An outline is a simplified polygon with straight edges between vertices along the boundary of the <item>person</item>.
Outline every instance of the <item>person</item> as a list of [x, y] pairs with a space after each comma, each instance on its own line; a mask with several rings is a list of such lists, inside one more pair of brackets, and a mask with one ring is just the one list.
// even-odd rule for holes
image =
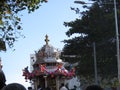
[[51, 90], [50, 87], [46, 87], [48, 88], [45, 88], [45, 90]]
[[22, 85], [18, 83], [11, 83], [2, 88], [2, 90], [26, 90], [26, 88]]
[[37, 90], [43, 90], [41, 86], [39, 84], [37, 88], [39, 89]]
[[3, 73], [2, 69], [0, 69], [0, 90], [5, 86], [6, 86], [6, 78], [4, 72]]
[[89, 85], [91, 86], [86, 86], [88, 87], [84, 90], [103, 90], [103, 88], [101, 86], [97, 85]]
[[28, 87], [28, 90], [33, 90], [32, 87]]
[[61, 86], [60, 90], [68, 90], [65, 86], [63, 82], [61, 85]]

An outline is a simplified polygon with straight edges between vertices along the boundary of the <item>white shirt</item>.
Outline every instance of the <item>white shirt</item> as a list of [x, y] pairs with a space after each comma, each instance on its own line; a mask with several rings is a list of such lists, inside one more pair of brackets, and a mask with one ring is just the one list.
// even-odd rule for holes
[[61, 90], [69, 90], [64, 86], [59, 89]]

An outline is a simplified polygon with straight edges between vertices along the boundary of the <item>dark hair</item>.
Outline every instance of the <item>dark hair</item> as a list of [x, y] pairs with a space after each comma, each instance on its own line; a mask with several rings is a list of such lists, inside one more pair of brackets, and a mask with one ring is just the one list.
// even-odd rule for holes
[[23, 85], [16, 83], [12, 83], [7, 85], [1, 90], [26, 90], [26, 89]]
[[98, 85], [91, 85], [87, 87], [86, 90], [103, 90], [103, 88], [102, 88]]
[[64, 86], [64, 83], [62, 83], [61, 86]]
[[64, 85], [64, 83], [61, 83], [61, 86], [58, 88], [62, 88]]
[[32, 90], [32, 87], [28, 87], [28, 90]]
[[1, 69], [0, 72], [0, 89], [2, 89], [6, 84], [5, 85], [6, 79], [6, 78], [4, 73]]

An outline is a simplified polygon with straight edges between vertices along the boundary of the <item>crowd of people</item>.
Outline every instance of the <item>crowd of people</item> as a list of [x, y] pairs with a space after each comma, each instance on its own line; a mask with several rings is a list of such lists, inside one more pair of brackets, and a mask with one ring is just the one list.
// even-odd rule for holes
[[[0, 90], [26, 90], [26, 88], [22, 85], [18, 83], [13, 83], [6, 85], [5, 81], [6, 83], [6, 80], [5, 75], [3, 71], [1, 69], [0, 71]], [[104, 89], [97, 85], [92, 85], [88, 86], [85, 90], [102, 90]], [[63, 84], [65, 83], [62, 83], [60, 89], [61, 90], [70, 90]], [[43, 89], [46, 90], [52, 90], [49, 88], [45, 88], [47, 89]], [[40, 90], [44, 90], [41, 88], [37, 89]], [[74, 90], [76, 90], [75, 88]]]
[[48, 87], [44, 88], [39, 85], [38, 85], [37, 89], [38, 88], [37, 90], [51, 90], [50, 87]]
[[[88, 86], [87, 86], [85, 90], [103, 90], [103, 88], [101, 86], [97, 85], [90, 85]], [[69, 90], [62, 82], [60, 89], [61, 90]], [[76, 88], [75, 88], [71, 90], [76, 90]]]
[[[98, 85], [91, 85], [87, 86], [85, 90], [103, 90], [103, 88]], [[63, 83], [62, 83], [59, 89], [60, 90], [78, 90], [76, 88], [72, 89], [67, 88], [65, 84]], [[36, 90], [51, 90], [49, 87], [45, 88], [43, 88], [39, 85], [38, 84], [38, 89]], [[82, 89], [81, 88], [81, 90], [82, 90]]]

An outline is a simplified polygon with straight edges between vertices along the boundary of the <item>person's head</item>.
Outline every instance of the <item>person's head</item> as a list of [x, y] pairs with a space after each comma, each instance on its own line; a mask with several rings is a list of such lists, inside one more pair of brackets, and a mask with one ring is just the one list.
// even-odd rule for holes
[[6, 78], [4, 73], [1, 69], [0, 72], [0, 89], [2, 89], [6, 84], [5, 85], [6, 79]]
[[61, 86], [64, 86], [64, 83], [62, 83]]
[[87, 87], [86, 90], [102, 90], [104, 89], [97, 85], [91, 85]]
[[26, 90], [26, 88], [22, 85], [18, 83], [12, 83], [7, 85], [1, 90]]
[[41, 88], [41, 85], [38, 85], [37, 88]]
[[28, 87], [28, 90], [32, 90], [32, 87]]

